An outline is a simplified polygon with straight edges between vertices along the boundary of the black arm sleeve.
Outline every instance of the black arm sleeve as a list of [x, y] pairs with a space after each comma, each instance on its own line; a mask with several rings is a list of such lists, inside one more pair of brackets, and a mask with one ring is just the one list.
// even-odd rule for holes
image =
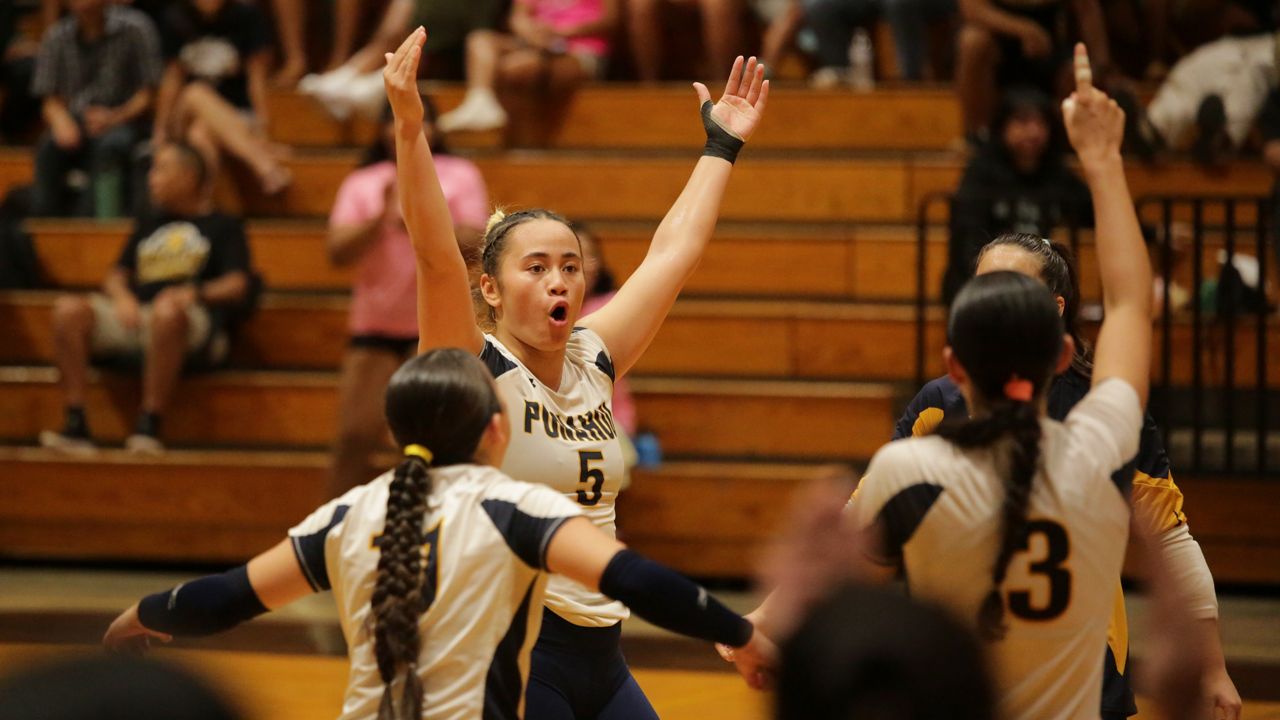
[[222, 574], [209, 576], [187, 583], [181, 584], [169, 591], [147, 596], [139, 602], [138, 615], [140, 622], [148, 629], [177, 636], [201, 636], [221, 632], [266, 612], [267, 608], [261, 602], [254, 591], [248, 577], [246, 564]]
[[754, 629], [750, 622], [728, 609], [699, 586], [676, 572], [625, 548], [615, 555], [602, 574], [599, 587], [602, 593], [625, 604], [647, 621], [670, 631], [735, 647], [745, 646], [750, 640]]

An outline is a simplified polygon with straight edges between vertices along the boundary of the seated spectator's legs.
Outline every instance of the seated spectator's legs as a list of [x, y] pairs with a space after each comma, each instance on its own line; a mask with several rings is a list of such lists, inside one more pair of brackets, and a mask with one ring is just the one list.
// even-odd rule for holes
[[741, 38], [743, 5], [741, 0], [698, 0], [701, 10], [704, 44], [707, 52], [705, 72], [710, 76], [723, 72], [724, 68], [731, 66], [742, 45]]
[[414, 17], [414, 7], [413, 0], [391, 0], [383, 19], [369, 42], [349, 58], [342, 67], [347, 68], [357, 73], [366, 73], [381, 69], [385, 62], [384, 54], [395, 49], [403, 40]]
[[51, 133], [46, 132], [41, 138], [37, 146], [34, 167], [35, 172], [32, 201], [32, 215], [38, 217], [60, 217], [68, 215], [68, 209], [65, 203], [67, 174], [77, 166], [80, 153], [80, 149], [70, 150], [59, 147]]
[[996, 98], [995, 72], [1000, 59], [1000, 50], [991, 31], [973, 24], [964, 24], [961, 29], [957, 43], [957, 88], [960, 98], [962, 116], [966, 137], [971, 137], [988, 127]]
[[305, 50], [304, 33], [306, 22], [305, 6], [302, 0], [273, 0], [274, 15], [282, 52], [281, 65], [273, 79], [274, 84], [280, 87], [293, 87], [306, 72], [308, 63]]
[[132, 153], [140, 138], [140, 134], [134, 125], [128, 123], [118, 125], [95, 137], [86, 138], [91, 191], [80, 195], [77, 215], [113, 218], [122, 216], [129, 205], [126, 190], [131, 168]]
[[956, 3], [952, 0], [885, 0], [884, 10], [892, 32], [896, 56], [902, 80], [917, 81], [923, 79], [928, 47], [928, 25], [950, 17], [956, 10]]
[[659, 81], [662, 69], [661, 16], [660, 0], [626, 0], [628, 17], [627, 22], [630, 45], [636, 72], [640, 81], [649, 83]]
[[499, 128], [507, 124], [507, 114], [494, 91], [500, 70], [505, 80], [520, 86], [531, 84], [541, 76], [543, 61], [540, 51], [523, 47], [515, 37], [489, 30], [476, 30], [467, 35], [467, 93], [462, 103], [456, 108], [440, 117], [438, 124], [442, 131], [481, 131]]
[[384, 415], [383, 398], [389, 380], [402, 361], [402, 356], [388, 350], [362, 347], [350, 347], [344, 357], [340, 381], [339, 429], [330, 479], [330, 497], [337, 497], [348, 490], [373, 478], [377, 471], [370, 457], [381, 448], [388, 446], [388, 431]]
[[95, 312], [88, 298], [80, 295], [63, 295], [56, 300], [53, 311], [54, 349], [55, 363], [59, 371], [65, 406], [69, 409], [69, 416], [73, 409], [79, 412], [82, 420], [90, 355], [90, 340], [95, 324]]
[[[254, 131], [246, 117], [208, 85], [197, 81], [187, 85], [180, 94], [175, 111], [178, 126], [182, 129], [179, 135], [195, 146], [212, 140], [217, 147], [244, 162], [257, 176], [264, 192], [272, 196], [283, 190], [293, 180], [288, 170], [281, 162], [276, 148]], [[205, 156], [211, 165], [215, 165], [216, 157]], [[201, 147], [203, 153], [208, 147]]]
[[820, 71], [839, 74], [839, 79], [834, 76], [830, 80], [843, 79], [843, 74], [849, 66], [849, 49], [855, 30], [860, 26], [870, 22], [875, 17], [877, 10], [876, 0], [813, 0], [807, 6], [808, 25], [814, 33], [817, 41], [817, 54]]
[[163, 290], [151, 304], [144, 320], [146, 324], [144, 336], [145, 344], [142, 406], [138, 426], [128, 444], [129, 448], [138, 451], [153, 451], [162, 449], [158, 442], [160, 417], [168, 406], [188, 353], [200, 349], [209, 337], [210, 319], [207, 311], [188, 297], [183, 297], [183, 287]]
[[352, 56], [355, 46], [355, 37], [360, 24], [360, 16], [365, 0], [336, 0], [334, 5], [333, 32], [333, 43], [331, 55], [327, 70], [332, 70], [342, 66]]
[[796, 35], [805, 24], [805, 12], [801, 0], [791, 0], [786, 7], [769, 25], [765, 32], [762, 44], [762, 54], [761, 61], [771, 70], [778, 68], [787, 49], [794, 43]]

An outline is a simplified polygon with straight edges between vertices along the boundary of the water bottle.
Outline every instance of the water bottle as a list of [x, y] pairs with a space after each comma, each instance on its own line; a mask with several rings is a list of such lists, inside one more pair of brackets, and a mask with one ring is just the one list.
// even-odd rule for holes
[[868, 32], [862, 28], [858, 28], [854, 34], [848, 52], [850, 64], [849, 81], [853, 91], [864, 92], [874, 89], [874, 63], [872, 43]]

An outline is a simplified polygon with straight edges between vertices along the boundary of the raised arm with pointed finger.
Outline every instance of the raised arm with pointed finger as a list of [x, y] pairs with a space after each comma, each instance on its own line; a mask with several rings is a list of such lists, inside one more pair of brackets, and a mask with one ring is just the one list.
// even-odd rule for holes
[[403, 216], [413, 244], [417, 265], [419, 352], [439, 347], [459, 347], [478, 353], [484, 340], [475, 323], [467, 268], [458, 246], [449, 209], [439, 182], [423, 126], [424, 111], [417, 84], [418, 69], [427, 32], [419, 26], [394, 53], [387, 53], [384, 81], [395, 119], [398, 184], [404, 190], [400, 193]]
[[1092, 381], [1095, 386], [1109, 378], [1121, 378], [1133, 387], [1144, 405], [1148, 396], [1150, 371], [1152, 274], [1149, 259], [1126, 180], [1120, 150], [1124, 129], [1124, 114], [1115, 101], [1093, 85], [1088, 55], [1084, 45], [1076, 44], [1075, 52], [1076, 90], [1063, 103], [1064, 119], [1070, 140], [1077, 153], [1094, 203], [1097, 251], [1105, 314], [1095, 351]]
[[707, 88], [700, 83], [693, 83], [701, 104], [703, 121], [708, 137], [706, 149], [684, 189], [657, 229], [644, 260], [609, 303], [582, 322], [600, 336], [609, 350], [619, 377], [631, 368], [651, 342], [687, 280], [696, 268], [713, 233], [737, 152], [753, 133], [762, 116], [769, 92], [769, 82], [764, 79], [765, 67], [753, 57], [746, 60], [740, 57], [735, 61], [722, 98], [713, 105]]

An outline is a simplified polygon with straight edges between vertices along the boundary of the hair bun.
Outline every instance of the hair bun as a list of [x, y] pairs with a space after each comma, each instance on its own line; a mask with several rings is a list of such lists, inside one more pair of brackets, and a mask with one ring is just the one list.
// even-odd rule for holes
[[504, 208], [498, 207], [493, 211], [488, 220], [485, 227], [485, 234], [487, 235], [506, 218], [507, 214]]

